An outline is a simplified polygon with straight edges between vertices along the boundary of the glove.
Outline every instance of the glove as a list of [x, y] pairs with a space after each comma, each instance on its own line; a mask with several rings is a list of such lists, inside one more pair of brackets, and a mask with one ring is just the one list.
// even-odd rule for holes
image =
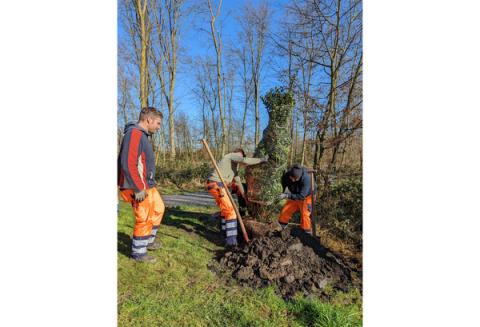
[[278, 198], [279, 198], [279, 200], [287, 199], [289, 198], [289, 194], [285, 193], [281, 193]]
[[144, 201], [147, 196], [146, 190], [141, 190], [143, 191], [135, 192], [134, 197], [135, 201], [140, 202]]
[[269, 157], [268, 153], [264, 158], [261, 159], [261, 163], [267, 162], [269, 158]]

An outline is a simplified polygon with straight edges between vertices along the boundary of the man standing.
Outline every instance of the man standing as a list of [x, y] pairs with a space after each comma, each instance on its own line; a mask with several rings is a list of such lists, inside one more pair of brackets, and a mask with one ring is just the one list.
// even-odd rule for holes
[[147, 255], [147, 249], [154, 250], [159, 248], [160, 244], [154, 242], [156, 234], [164, 214], [165, 208], [163, 201], [156, 187], [155, 176], [155, 159], [152, 146], [147, 137], [160, 129], [163, 114], [159, 111], [152, 107], [142, 108], [138, 123], [128, 123], [125, 127], [124, 135], [118, 159], [118, 184], [121, 196], [125, 201], [131, 203], [135, 216], [135, 224], [133, 232], [132, 249], [131, 258], [140, 262], [155, 262], [155, 258]]
[[[226, 246], [233, 246], [237, 245], [237, 217], [233, 206], [224, 188], [231, 185], [224, 185], [215, 170], [214, 170], [207, 180], [206, 186], [207, 190], [214, 198], [220, 209], [221, 223], [221, 227], [222, 231], [225, 231], [225, 242]], [[258, 164], [268, 161], [268, 155], [264, 158], [246, 158], [245, 153], [242, 149], [239, 148], [228, 154], [223, 157], [218, 164], [220, 172], [225, 182], [231, 184], [235, 178], [235, 185], [239, 188], [238, 192], [244, 196], [245, 192], [239, 176], [237, 174], [239, 165], [245, 166]]]
[[300, 211], [301, 217], [301, 227], [307, 234], [312, 234], [311, 220], [312, 204], [312, 193], [309, 174], [306, 168], [296, 164], [291, 167], [282, 177], [281, 181], [284, 192], [280, 195], [280, 199], [288, 199], [280, 214], [279, 222], [283, 229], [288, 225], [290, 219], [295, 212]]

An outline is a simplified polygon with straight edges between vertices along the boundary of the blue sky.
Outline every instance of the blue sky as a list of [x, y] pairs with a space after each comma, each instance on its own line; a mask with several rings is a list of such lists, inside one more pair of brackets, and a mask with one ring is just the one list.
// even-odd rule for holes
[[[180, 41], [188, 56], [201, 56], [207, 54], [214, 58], [213, 42], [209, 33], [209, 23], [206, 18], [198, 17], [194, 17], [189, 23], [182, 26], [183, 30], [183, 39]], [[178, 107], [177, 112], [184, 112], [195, 121], [200, 121], [201, 110], [198, 103], [195, 99], [192, 90], [194, 86], [193, 76], [189, 73], [190, 67], [183, 65], [179, 67], [175, 93], [175, 97], [178, 101]], [[216, 25], [218, 30], [222, 31], [222, 42], [225, 47], [232, 45], [236, 40], [239, 29], [235, 17], [241, 13], [242, 8], [246, 1], [224, 0], [222, 4], [221, 13]], [[273, 69], [266, 67], [263, 72], [263, 75], [260, 94], [262, 95], [272, 87], [280, 85]], [[273, 18], [270, 25], [271, 29], [275, 32], [279, 27], [279, 20], [283, 14], [282, 5], [288, 1], [285, 0], [270, 0], [268, 1], [273, 11]], [[234, 112], [237, 117], [242, 114], [243, 105], [239, 98], [242, 94], [240, 89], [237, 89], [234, 96], [233, 103]], [[261, 124], [262, 131], [268, 122], [268, 116], [263, 105], [260, 100]], [[126, 36], [121, 23], [121, 15], [118, 15], [118, 35], [120, 39]], [[253, 134], [254, 126], [254, 118], [251, 112], [247, 118], [249, 125], [249, 132]], [[198, 29], [199, 25], [208, 31], [202, 31]], [[241, 81], [238, 79], [236, 82], [237, 86]], [[224, 52], [224, 61], [227, 54]]]

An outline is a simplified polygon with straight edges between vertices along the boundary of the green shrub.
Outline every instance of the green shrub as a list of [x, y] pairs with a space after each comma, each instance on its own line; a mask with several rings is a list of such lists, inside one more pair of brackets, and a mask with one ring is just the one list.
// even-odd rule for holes
[[353, 242], [358, 247], [362, 247], [362, 204], [363, 200], [362, 191], [362, 181], [361, 176], [350, 176], [344, 178], [338, 179], [332, 183], [328, 189], [324, 191], [321, 198], [318, 203], [319, 208], [320, 220], [322, 227], [327, 229], [337, 237], [348, 242]]
[[179, 170], [175, 167], [167, 168], [163, 167], [163, 168], [157, 167], [156, 174], [157, 182], [161, 183], [170, 182], [178, 186], [193, 182], [193, 181], [200, 182], [205, 181], [211, 172], [213, 167], [207, 163], [201, 163], [200, 165], [196, 166], [189, 167]]

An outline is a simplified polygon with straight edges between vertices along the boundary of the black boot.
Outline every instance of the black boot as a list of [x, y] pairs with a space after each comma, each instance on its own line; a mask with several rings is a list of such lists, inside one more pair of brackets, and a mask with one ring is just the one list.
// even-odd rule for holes
[[151, 250], [151, 251], [160, 249], [161, 248], [161, 244], [160, 241], [157, 241], [152, 243], [147, 246], [147, 250]]
[[137, 262], [150, 263], [154, 263], [156, 262], [156, 258], [152, 256], [144, 255], [146, 256], [138, 257], [133, 257], [131, 258]]

